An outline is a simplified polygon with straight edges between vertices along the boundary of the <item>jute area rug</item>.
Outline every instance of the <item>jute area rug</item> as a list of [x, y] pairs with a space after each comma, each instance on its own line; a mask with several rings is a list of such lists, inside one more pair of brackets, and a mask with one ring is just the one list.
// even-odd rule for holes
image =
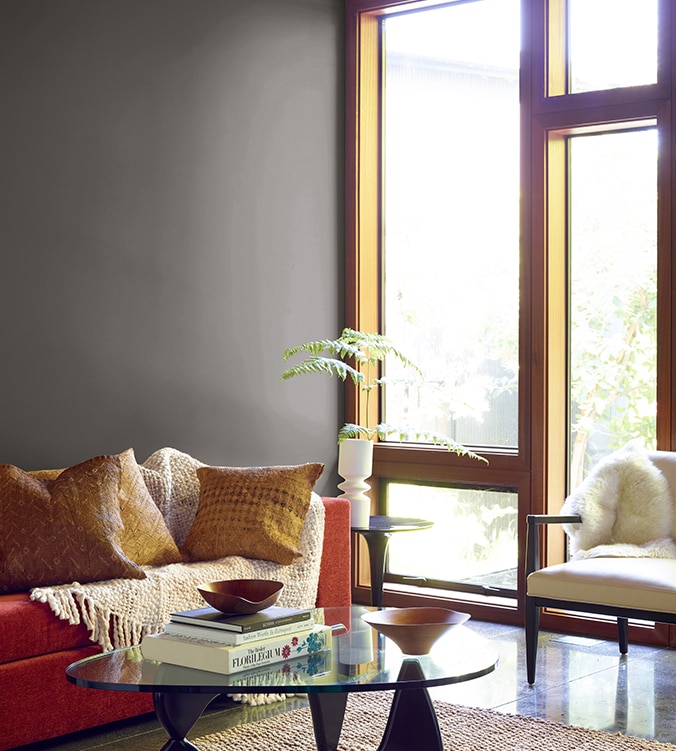
[[[528, 717], [503, 713], [493, 710], [470, 708], [434, 701], [445, 751], [676, 751], [676, 746], [630, 736], [580, 728]], [[304, 707], [270, 718], [197, 739], [193, 742], [204, 751], [316, 751], [309, 707]], [[338, 751], [375, 751], [381, 743], [393, 692], [350, 693]], [[419, 748], [411, 751], [426, 751]]]

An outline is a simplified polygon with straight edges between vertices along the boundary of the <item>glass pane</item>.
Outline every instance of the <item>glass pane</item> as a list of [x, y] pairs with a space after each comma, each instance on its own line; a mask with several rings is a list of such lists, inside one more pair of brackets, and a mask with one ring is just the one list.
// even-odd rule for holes
[[383, 241], [384, 331], [407, 355], [421, 366], [427, 385], [421, 389], [415, 384], [396, 381], [406, 375], [390, 362], [383, 418], [387, 423], [438, 432], [466, 444], [512, 447], [517, 445], [517, 361], [519, 262], [519, 0], [480, 0], [389, 18], [384, 22], [385, 68], [384, 123], [384, 236]]
[[572, 93], [649, 84], [657, 82], [657, 58], [658, 0], [569, 0], [569, 53]]
[[657, 164], [657, 131], [653, 128], [645, 130], [570, 138], [570, 390], [571, 447], [570, 452], [570, 488], [576, 488], [587, 472], [600, 458], [635, 438], [643, 438], [647, 447], [655, 446], [656, 426]]
[[426, 486], [405, 483], [387, 483], [387, 513], [396, 516], [411, 516], [414, 508], [415, 516], [433, 521], [434, 525], [430, 530], [393, 536], [390, 542], [388, 571], [395, 574], [452, 582], [516, 589], [518, 564], [517, 525], [517, 493], [503, 491]]

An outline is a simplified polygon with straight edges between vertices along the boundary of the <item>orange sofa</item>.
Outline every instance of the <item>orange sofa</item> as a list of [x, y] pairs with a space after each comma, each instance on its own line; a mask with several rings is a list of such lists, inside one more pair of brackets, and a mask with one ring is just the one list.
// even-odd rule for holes
[[[31, 600], [28, 592], [0, 595], [0, 751], [67, 734], [152, 711], [151, 695], [83, 689], [70, 684], [65, 677], [65, 669], [71, 663], [100, 651], [100, 647], [90, 641], [88, 629], [82, 624], [72, 625], [56, 617], [48, 605]], [[322, 498], [326, 514], [317, 606], [349, 605], [351, 597], [350, 568], [350, 536], [349, 503], [344, 499]]]

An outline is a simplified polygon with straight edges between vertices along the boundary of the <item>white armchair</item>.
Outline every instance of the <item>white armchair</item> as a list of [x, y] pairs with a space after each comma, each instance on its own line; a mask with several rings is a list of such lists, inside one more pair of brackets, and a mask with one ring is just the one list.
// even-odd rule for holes
[[[676, 623], [676, 512], [673, 507], [676, 496], [676, 452], [645, 452], [631, 444], [598, 464], [581, 485], [566, 501], [559, 515], [528, 515], [527, 527], [525, 623], [527, 678], [531, 685], [535, 680], [540, 610], [545, 607], [609, 615], [617, 617], [620, 653], [628, 652], [628, 620], [632, 618], [657, 622]], [[570, 541], [570, 560], [541, 568], [540, 549], [540, 530], [546, 524], [563, 524]]]

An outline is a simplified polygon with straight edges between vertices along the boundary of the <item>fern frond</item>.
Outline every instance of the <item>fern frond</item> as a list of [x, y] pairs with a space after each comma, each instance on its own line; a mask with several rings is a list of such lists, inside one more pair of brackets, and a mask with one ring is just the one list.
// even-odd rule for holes
[[331, 376], [336, 376], [345, 382], [348, 375], [356, 386], [365, 379], [365, 375], [348, 364], [339, 359], [316, 356], [310, 356], [300, 363], [284, 371], [280, 377], [282, 381], [287, 380], [295, 376], [317, 373], [326, 373]]
[[367, 428], [356, 424], [346, 423], [340, 430], [338, 434], [338, 444], [349, 438], [362, 438], [372, 440], [376, 435], [376, 428]]
[[324, 340], [319, 340], [294, 347], [288, 348], [283, 352], [283, 358], [285, 361], [298, 354], [304, 352], [308, 352], [313, 355], [319, 355], [324, 351], [331, 352], [334, 341], [326, 339]]
[[430, 443], [434, 445], [443, 447], [459, 456], [466, 456], [470, 458], [482, 461], [488, 464], [488, 460], [470, 449], [444, 435], [426, 431], [420, 431], [397, 427], [382, 423], [375, 427], [379, 440], [388, 440], [388, 436], [395, 436], [395, 440], [401, 442], [405, 441], [423, 443]]
[[380, 361], [384, 361], [387, 356], [391, 355], [400, 361], [405, 367], [414, 371], [422, 378], [422, 372], [418, 366], [407, 357], [394, 345], [392, 341], [385, 336], [377, 333], [366, 333], [347, 328], [341, 334], [340, 340], [348, 344], [355, 345], [364, 352], [366, 358], [373, 363]]
[[333, 340], [327, 339], [318, 340], [294, 347], [288, 348], [282, 353], [285, 361], [299, 354], [306, 352], [313, 356], [318, 356], [325, 352], [332, 357], [336, 357], [342, 360], [351, 359], [356, 363], [363, 364], [369, 363], [374, 364], [385, 359], [389, 355], [395, 356], [405, 367], [414, 371], [421, 377], [423, 377], [419, 367], [398, 350], [388, 338], [380, 334], [360, 332], [346, 327], [337, 339]]
[[380, 423], [374, 428], [368, 428], [355, 424], [347, 423], [340, 430], [338, 436], [338, 444], [349, 438], [373, 439], [377, 436], [379, 440], [392, 440], [392, 436], [400, 442], [408, 441], [412, 442], [429, 443], [443, 447], [459, 455], [482, 461], [488, 464], [488, 460], [459, 443], [443, 435], [426, 431], [414, 431], [410, 429], [397, 427], [384, 423]]

